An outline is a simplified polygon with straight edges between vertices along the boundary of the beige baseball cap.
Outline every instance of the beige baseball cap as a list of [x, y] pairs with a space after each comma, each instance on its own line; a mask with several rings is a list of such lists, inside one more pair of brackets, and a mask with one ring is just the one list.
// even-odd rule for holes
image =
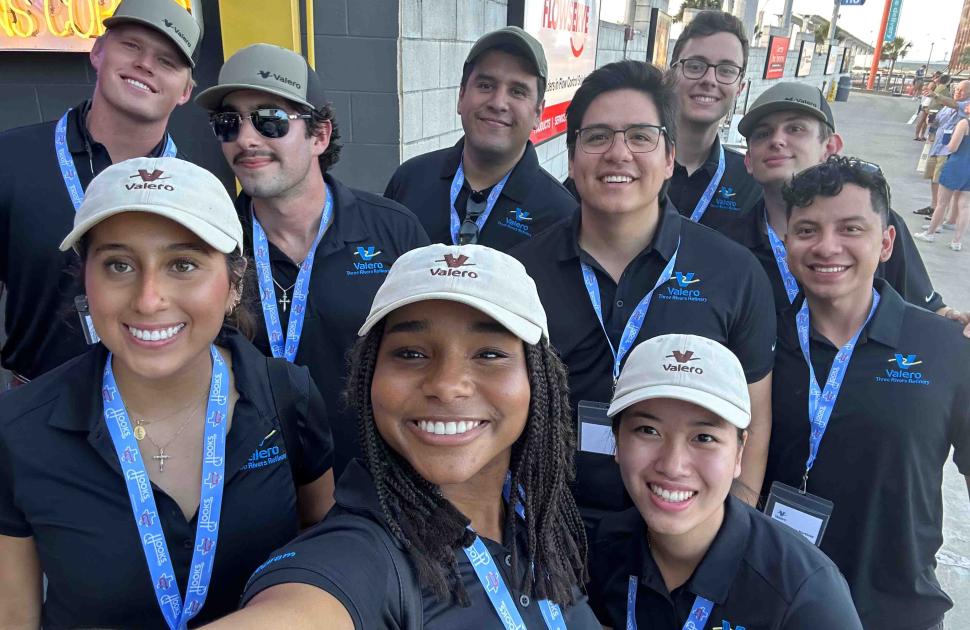
[[95, 177], [86, 190], [84, 199], [75, 216], [74, 227], [60, 245], [61, 252], [75, 246], [86, 232], [105, 219], [124, 212], [145, 212], [160, 215], [181, 224], [215, 249], [224, 253], [243, 250], [243, 231], [232, 201], [222, 183], [210, 172], [192, 163], [173, 157], [135, 158], [111, 165]]
[[136, 23], [157, 31], [172, 40], [191, 66], [195, 68], [195, 59], [202, 36], [201, 22], [173, 0], [124, 0], [116, 9], [113, 15], [103, 21], [104, 26], [109, 29], [119, 24], [128, 23]]
[[548, 339], [547, 319], [534, 282], [520, 262], [505, 253], [481, 245], [465, 245], [459, 246], [435, 244], [408, 251], [394, 262], [384, 282], [375, 295], [370, 312], [358, 333], [362, 337], [391, 312], [406, 305], [427, 300], [446, 300], [466, 304], [488, 315], [528, 344], [537, 344], [542, 337]]
[[669, 334], [652, 338], [637, 345], [629, 354], [617, 382], [612, 402], [607, 413], [611, 417], [644, 400], [663, 398], [687, 401], [707, 409], [738, 428], [747, 429], [751, 419], [750, 402], [746, 378], [739, 360], [728, 348], [708, 338], [686, 334]]
[[220, 70], [217, 84], [201, 92], [194, 101], [211, 112], [220, 108], [225, 97], [232, 92], [240, 90], [256, 90], [270, 93], [314, 109], [321, 109], [327, 102], [319, 76], [309, 65], [305, 58], [295, 52], [275, 45], [260, 43], [240, 49], [225, 62]]

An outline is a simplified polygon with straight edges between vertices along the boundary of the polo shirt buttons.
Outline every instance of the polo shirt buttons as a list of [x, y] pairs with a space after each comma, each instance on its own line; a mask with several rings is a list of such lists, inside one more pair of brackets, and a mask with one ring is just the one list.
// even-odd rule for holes
[[193, 548], [193, 541], [189, 539], [184, 539], [183, 544], [184, 549], [188, 550]]
[[512, 558], [510, 554], [507, 554], [504, 559], [505, 564], [509, 567], [511, 567], [512, 563]]
[[616, 305], [617, 308], [622, 308], [624, 304], [623, 300], [617, 300]]
[[525, 596], [524, 594], [520, 596], [519, 601], [522, 607], [528, 607], [530, 603], [530, 599], [526, 594]]

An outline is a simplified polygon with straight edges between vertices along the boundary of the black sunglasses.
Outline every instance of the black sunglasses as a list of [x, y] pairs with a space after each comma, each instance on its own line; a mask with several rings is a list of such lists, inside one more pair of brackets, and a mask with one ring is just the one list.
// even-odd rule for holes
[[290, 120], [305, 119], [310, 119], [312, 114], [291, 114], [281, 109], [270, 108], [272, 109], [259, 109], [246, 113], [232, 111], [215, 113], [210, 115], [210, 125], [217, 138], [224, 143], [235, 141], [238, 137], [244, 115], [248, 117], [256, 131], [266, 138], [275, 139], [285, 137], [290, 129]]

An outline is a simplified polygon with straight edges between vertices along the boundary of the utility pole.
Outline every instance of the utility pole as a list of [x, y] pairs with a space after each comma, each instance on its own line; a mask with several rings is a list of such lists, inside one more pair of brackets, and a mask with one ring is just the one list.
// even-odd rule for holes
[[840, 0], [834, 0], [834, 6], [828, 34], [828, 39], [830, 42], [836, 39], [837, 30], [837, 24], [839, 16], [840, 4]]
[[789, 34], [790, 34], [791, 24], [791, 18], [794, 0], [785, 0], [784, 11], [783, 9], [781, 29]]
[[935, 42], [934, 40], [931, 44], [929, 56], [927, 66], [927, 71], [929, 74], [930, 70], [930, 65], [932, 60], [932, 56], [934, 45], [935, 47]]
[[891, 5], [893, 0], [886, 0], [882, 19], [876, 43], [869, 75], [866, 88], [871, 91], [873, 89], [883, 47], [883, 41], [885, 37]]

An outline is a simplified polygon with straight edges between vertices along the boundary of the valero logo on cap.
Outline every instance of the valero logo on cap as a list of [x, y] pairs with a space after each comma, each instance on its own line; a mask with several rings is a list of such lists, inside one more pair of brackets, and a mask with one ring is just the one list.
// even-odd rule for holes
[[704, 370], [700, 367], [689, 365], [690, 361], [696, 361], [701, 359], [701, 357], [695, 356], [694, 352], [689, 350], [685, 351], [673, 350], [671, 354], [664, 358], [669, 359], [674, 359], [677, 363], [663, 363], [662, 365], [664, 370], [670, 372], [684, 372], [698, 374], [703, 374]]
[[130, 176], [130, 179], [138, 178], [142, 179], [141, 183], [137, 182], [126, 184], [126, 190], [142, 190], [144, 189], [174, 191], [175, 187], [170, 184], [159, 184], [154, 182], [161, 180], [171, 179], [171, 176], [163, 177], [165, 171], [155, 169], [150, 173], [145, 169], [138, 169], [138, 172]]
[[277, 81], [295, 88], [298, 89], [302, 89], [302, 84], [289, 78], [284, 75], [265, 70], [258, 71], [260, 78], [267, 79], [271, 76]]
[[475, 266], [474, 263], [468, 262], [470, 260], [468, 256], [463, 254], [456, 257], [451, 254], [445, 254], [443, 258], [434, 262], [439, 263], [445, 263], [447, 268], [443, 269], [439, 267], [430, 269], [431, 276], [441, 276], [458, 277], [479, 278], [478, 274], [474, 271], [459, 269], [462, 267], [471, 266]]

